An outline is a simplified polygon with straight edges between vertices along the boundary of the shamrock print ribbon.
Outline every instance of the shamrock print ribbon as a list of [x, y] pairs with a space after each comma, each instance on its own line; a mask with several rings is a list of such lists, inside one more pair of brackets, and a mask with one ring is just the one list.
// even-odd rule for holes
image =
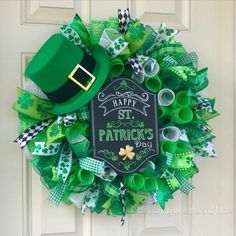
[[92, 209], [96, 206], [96, 202], [98, 198], [100, 191], [99, 185], [97, 184], [93, 184], [95, 185], [92, 185], [86, 193], [86, 195], [85, 195], [83, 203], [81, 207], [81, 212], [84, 213], [86, 208], [88, 208]]
[[58, 178], [63, 180], [63, 182], [65, 182], [70, 172], [72, 163], [72, 152], [67, 143], [63, 143], [62, 148], [59, 159], [58, 166], [58, 171], [57, 176]]
[[148, 54], [152, 51], [154, 51], [154, 49], [158, 47], [162, 44], [169, 41], [172, 38], [176, 35], [179, 31], [171, 29], [168, 29], [165, 23], [161, 23], [161, 24], [157, 32], [156, 31], [157, 35], [155, 41], [146, 51], [147, 55]]
[[61, 143], [52, 143], [48, 144], [44, 142], [35, 142], [35, 148], [33, 152], [32, 153], [33, 155], [42, 156], [49, 156], [56, 155], [60, 150]]
[[90, 44], [90, 39], [89, 34], [87, 30], [80, 17], [76, 14], [76, 15], [73, 21], [69, 24], [65, 24], [61, 25], [60, 29], [61, 33], [73, 43], [78, 46], [82, 48], [88, 53], [90, 53], [88, 49], [88, 47]]
[[120, 55], [120, 57], [125, 59], [125, 58], [129, 57], [130, 53], [129, 49], [128, 48], [128, 42], [126, 42], [124, 38], [117, 30], [110, 28], [106, 28], [103, 32], [100, 39], [99, 43], [102, 47], [106, 49], [110, 57], [113, 58], [118, 57], [116, 56]]

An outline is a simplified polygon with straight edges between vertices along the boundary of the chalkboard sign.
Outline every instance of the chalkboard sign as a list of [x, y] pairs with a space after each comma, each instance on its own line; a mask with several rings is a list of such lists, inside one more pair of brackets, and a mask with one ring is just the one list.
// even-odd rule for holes
[[151, 158], [159, 154], [158, 123], [157, 114], [158, 110], [157, 98], [156, 94], [150, 93], [140, 86], [134, 80], [126, 78], [118, 78], [107, 85], [95, 96], [91, 103], [92, 140], [94, 151], [94, 158], [105, 161], [108, 165], [118, 173], [125, 174], [131, 173], [138, 170], [141, 166]]

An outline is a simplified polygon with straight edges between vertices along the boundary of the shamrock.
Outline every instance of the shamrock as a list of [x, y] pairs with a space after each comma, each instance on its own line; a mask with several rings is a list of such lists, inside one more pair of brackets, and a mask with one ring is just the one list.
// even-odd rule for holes
[[48, 148], [43, 148], [42, 151], [43, 153], [47, 154], [48, 152]]
[[59, 28], [62, 30], [65, 30], [67, 27], [67, 25], [63, 25]]
[[71, 28], [67, 28], [66, 31], [69, 35], [72, 31], [72, 29]]
[[41, 144], [37, 144], [35, 147], [35, 149], [38, 149], [35, 151], [38, 151], [42, 149], [42, 145]]
[[20, 108], [27, 109], [32, 106], [33, 106], [33, 100], [31, 96], [31, 94], [25, 93], [19, 97], [17, 101], [17, 103], [22, 107]]
[[141, 24], [135, 24], [137, 25], [132, 25], [134, 26], [130, 27], [130, 29], [131, 37], [130, 35], [131, 40], [135, 41], [135, 42], [140, 40], [141, 39], [145, 36], [144, 33], [144, 26]]
[[122, 45], [116, 44], [115, 47], [116, 50], [120, 50], [121, 46]]
[[169, 36], [171, 36], [174, 32], [174, 30], [172, 29], [167, 29], [166, 31], [166, 35]]
[[123, 159], [124, 160], [126, 160], [127, 157], [129, 160], [133, 160], [133, 159], [135, 155], [134, 151], [133, 153], [132, 150], [133, 152], [133, 147], [129, 145], [125, 145], [127, 146], [124, 148], [120, 148], [119, 156], [120, 154], [120, 156], [124, 156]]
[[127, 82], [123, 80], [120, 84], [121, 89], [124, 90], [128, 88], [128, 86]]
[[52, 136], [50, 137], [57, 136], [59, 134], [60, 130], [59, 126], [56, 124], [54, 124], [51, 128], [49, 135]]
[[69, 35], [68, 39], [69, 37], [69, 40], [74, 40], [74, 36], [73, 35]]
[[79, 43], [79, 38], [76, 38], [74, 39], [75, 43]]

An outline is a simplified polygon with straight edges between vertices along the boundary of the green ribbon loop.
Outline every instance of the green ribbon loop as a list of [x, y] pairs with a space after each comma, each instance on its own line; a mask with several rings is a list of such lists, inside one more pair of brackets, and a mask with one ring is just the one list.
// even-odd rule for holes
[[76, 157], [80, 158], [84, 157], [85, 154], [87, 154], [90, 144], [89, 140], [85, 137], [87, 126], [80, 122], [81, 123], [77, 123], [72, 126], [65, 131], [65, 135], [70, 147], [75, 155], [76, 155]]
[[179, 90], [183, 88], [186, 88], [193, 84], [195, 80], [197, 74], [196, 70], [190, 67], [186, 66], [177, 66], [173, 67], [167, 68], [161, 71], [161, 75], [160, 76], [164, 85], [162, 86], [170, 89], [174, 91]]

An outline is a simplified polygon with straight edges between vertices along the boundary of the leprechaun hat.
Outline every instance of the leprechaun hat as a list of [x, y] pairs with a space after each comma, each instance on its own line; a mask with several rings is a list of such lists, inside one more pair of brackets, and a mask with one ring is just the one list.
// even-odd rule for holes
[[51, 101], [55, 104], [50, 111], [52, 113], [58, 115], [74, 112], [80, 107], [88, 103], [93, 98], [103, 85], [109, 73], [109, 59], [105, 50], [100, 45], [92, 45], [90, 48], [91, 55], [88, 54], [78, 46], [75, 45], [62, 35], [60, 34], [55, 34], [49, 38], [32, 59], [25, 71], [25, 76], [29, 78], [38, 85]]

